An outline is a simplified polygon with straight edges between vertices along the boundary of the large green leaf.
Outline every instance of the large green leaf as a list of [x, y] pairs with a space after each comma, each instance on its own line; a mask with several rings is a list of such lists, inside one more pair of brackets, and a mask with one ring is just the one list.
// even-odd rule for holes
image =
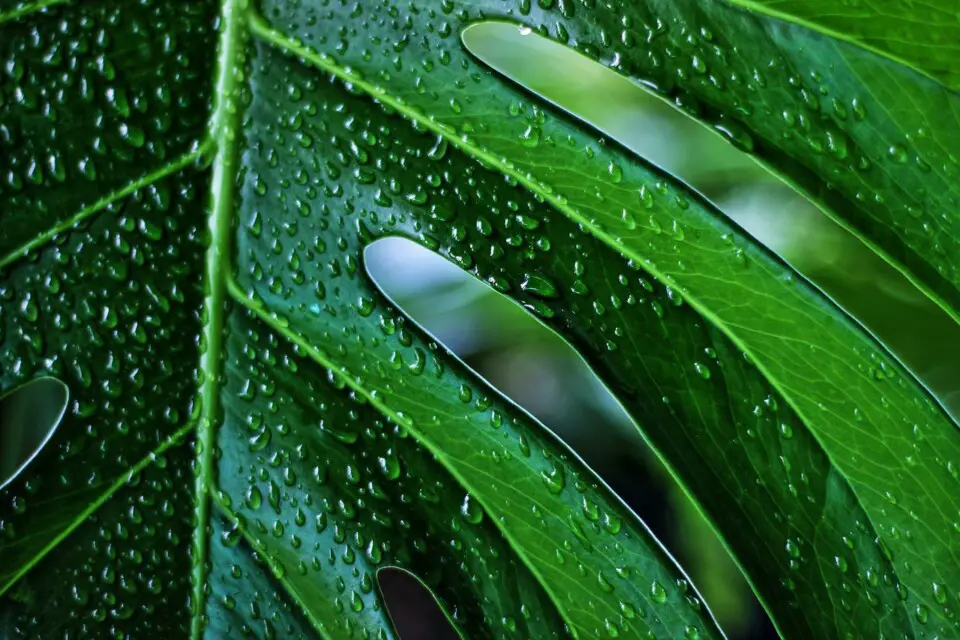
[[[4, 42], [17, 79], [3, 105], [21, 122], [14, 141], [23, 152], [4, 157], [10, 181], [4, 191], [3, 387], [10, 388], [41, 373], [62, 377], [74, 393], [74, 404], [52, 448], [3, 494], [3, 634], [140, 634], [154, 626], [162, 634], [303, 633], [330, 637], [394, 635], [374, 581], [378, 566], [406, 566], [432, 586], [459, 627], [471, 635], [541, 637], [619, 633], [716, 637], [720, 633], [682, 573], [638, 520], [588, 470], [530, 418], [490, 391], [383, 302], [359, 266], [360, 227], [346, 218], [332, 225], [328, 203], [317, 200], [309, 224], [328, 224], [301, 249], [317, 260], [328, 244], [329, 271], [286, 292], [301, 308], [319, 313], [309, 328], [328, 337], [312, 345], [277, 317], [293, 300], [250, 300], [230, 272], [232, 250], [243, 282], [255, 274], [254, 251], [266, 251], [289, 276], [291, 255], [272, 254], [273, 229], [292, 231], [311, 205], [304, 200], [292, 220], [283, 206], [260, 212], [257, 194], [284, 186], [257, 172], [268, 155], [260, 141], [289, 115], [261, 95], [260, 87], [296, 89], [276, 53], [257, 44], [248, 63], [245, 15], [237, 3], [227, 3], [220, 21], [220, 61], [201, 90], [157, 81], [139, 68], [166, 47], [172, 61], [198, 73], [176, 46], [204, 48], [217, 25], [216, 5], [195, 5], [184, 15], [178, 3], [123, 3], [59, 7], [6, 22]], [[99, 190], [49, 189], [61, 176], [35, 168], [45, 141], [62, 142], [64, 158], [96, 157], [107, 174]], [[212, 139], [199, 127], [174, 157], [161, 149], [171, 127], [212, 119]], [[115, 58], [127, 65], [101, 77], [71, 79], [71, 69], [106, 65]], [[331, 101], [365, 102], [332, 85], [322, 116], [343, 128]], [[185, 481], [192, 463], [182, 442], [195, 434], [194, 493]], [[335, 341], [342, 338], [368, 345], [367, 363]], [[348, 158], [315, 154], [310, 163], [334, 168]], [[56, 119], [83, 112], [86, 99], [91, 127]], [[215, 85], [218, 101], [212, 113], [198, 108]], [[408, 126], [374, 108], [381, 126]], [[166, 104], [182, 105], [191, 115], [179, 120]], [[17, 99], [28, 88], [39, 96], [34, 104]], [[134, 126], [139, 132], [130, 151], [123, 145]], [[67, 187], [85, 176], [62, 176]], [[332, 328], [330, 313], [347, 321]], [[362, 332], [350, 340], [350, 321]], [[20, 64], [24, 49], [37, 57]]]
[[[3, 390], [42, 374], [65, 379], [75, 401], [50, 451], [4, 493], [0, 525], [5, 631], [42, 635], [60, 631], [130, 633], [155, 625], [179, 634], [393, 635], [373, 579], [378, 566], [407, 566], [432, 587], [461, 631], [472, 636], [718, 635], [709, 613], [647, 530], [561, 445], [403, 319], [362, 270], [364, 245], [386, 233], [407, 236], [450, 258], [541, 316], [591, 362], [722, 534], [783, 634], [801, 637], [949, 636], [957, 631], [960, 433], [917, 383], [836, 307], [683, 186], [526, 98], [468, 57], [459, 40], [461, 27], [485, 15], [512, 17], [586, 44], [611, 44], [614, 24], [628, 46], [649, 25], [647, 45], [618, 60], [649, 79], [677, 75], [681, 89], [699, 95], [724, 131], [809, 187], [830, 181], [822, 195], [867, 232], [888, 218], [907, 231], [878, 240], [948, 300], [952, 254], [925, 252], [897, 198], [956, 198], [916, 164], [890, 164], [889, 175], [833, 171], [884, 140], [883, 97], [842, 126], [847, 156], [816, 155], [816, 146], [784, 133], [775, 106], [802, 112], [814, 143], [826, 120], [806, 114], [822, 104], [788, 68], [812, 65], [818, 55], [870, 70], [885, 69], [935, 95], [928, 114], [953, 99], [933, 83], [856, 47], [710, 3], [648, 3], [637, 6], [485, 3], [406, 6], [265, 1], [261, 18], [236, 2], [190, 4], [130, 1], [21, 11], [0, 26], [5, 74], [1, 134], [2, 189], [0, 358]], [[937, 144], [949, 149], [954, 124], [940, 117]], [[856, 198], [873, 179], [884, 198]], [[849, 75], [836, 91], [864, 90]], [[821, 47], [777, 48], [807, 38]], [[221, 47], [215, 68], [212, 43], [219, 25]], [[939, 247], [957, 239], [938, 227]], [[929, 116], [911, 108], [897, 120]]]
[[[836, 309], [767, 254], [738, 239], [738, 230], [697, 200], [672, 190], [668, 181], [535, 107], [527, 105], [444, 38], [453, 19], [464, 25], [481, 14], [450, 5], [447, 12], [376, 13], [372, 9], [352, 18], [347, 10], [302, 8], [293, 14], [286, 3], [264, 11], [299, 39], [294, 43], [266, 29], [257, 29], [267, 38], [309, 57], [299, 42], [330, 51], [331, 56], [315, 55], [312, 61], [420, 122], [423, 126], [529, 188], [602, 241], [674, 287], [673, 297], [687, 300], [749, 354], [809, 430], [811, 436], [801, 455], [822, 451], [829, 464], [819, 477], [843, 476], [866, 514], [836, 526], [838, 531], [857, 529], [872, 520], [877, 535], [867, 534], [877, 555], [896, 558], [895, 576], [886, 581], [912, 596], [900, 624], [923, 627], [932, 614], [951, 626], [952, 610], [944, 610], [939, 593], [958, 582], [954, 521], [960, 508], [956, 467], [960, 454], [960, 435], [948, 417], [931, 403], [924, 391]], [[836, 561], [837, 573], [827, 574], [808, 564], [809, 602], [846, 601], [840, 609], [869, 610], [874, 579], [863, 562], [857, 579], [845, 577], [849, 561]], [[531, 24], [558, 24], [566, 37], [587, 40], [616, 18], [617, 7], [604, 6], [592, 12], [564, 5], [551, 14], [533, 5], [523, 20]], [[665, 43], [651, 42], [678, 52], [690, 51], [683, 34], [701, 31], [677, 16], [687, 5], [647, 3], [629, 11], [660, 11], [663, 17]], [[622, 366], [623, 353], [607, 353], [649, 325], [609, 321], [591, 353], [602, 354], [610, 371]], [[765, 28], [753, 17], [709, 4], [696, 7], [719, 23], [710, 37], [722, 57], [721, 39], [737, 35], [737, 28]], [[696, 474], [708, 476], [699, 465], [679, 464], [690, 451], [676, 444], [674, 432], [652, 440], [690, 487]], [[767, 601], [793, 629], [813, 624], [803, 607], [790, 607], [781, 586]], [[743, 90], [757, 92], [765, 81], [775, 98], [792, 85], [775, 69]], [[798, 547], [814, 548], [821, 537], [814, 531], [798, 545], [789, 534], [778, 539], [784, 564]], [[322, 26], [327, 22], [356, 24], [357, 38], [330, 41]], [[782, 466], [794, 467], [792, 455], [761, 473], [761, 482], [783, 484]], [[677, 361], [679, 378], [709, 364], [697, 353]], [[771, 588], [790, 573], [772, 571], [768, 558], [758, 559], [756, 572], [766, 573]], [[858, 48], [834, 42], [869, 65], [877, 62]], [[745, 483], [726, 479], [728, 496], [742, 492]], [[479, 260], [478, 251], [453, 251], [467, 256], [466, 267]], [[727, 121], [724, 130], [743, 141], [739, 126]], [[772, 511], [750, 508], [752, 521], [760, 520]], [[585, 288], [604, 309], [610, 299]], [[652, 420], [640, 421], [648, 436], [657, 429]], [[727, 420], [727, 438], [736, 436], [735, 421]], [[901, 179], [906, 180], [917, 166], [904, 165]], [[482, 15], [491, 16], [501, 5], [492, 2]], [[454, 98], [442, 91], [447, 86], [459, 87]], [[857, 590], [865, 608], [850, 603]], [[565, 268], [577, 273], [576, 259], [567, 261]], [[691, 394], [694, 409], [702, 402], [701, 394]], [[759, 41], [743, 36], [743, 48]], [[632, 25], [657, 24], [653, 17]], [[693, 79], [690, 87], [711, 86]], [[776, 511], [790, 503], [775, 500]], [[867, 114], [882, 107], [870, 103]]]

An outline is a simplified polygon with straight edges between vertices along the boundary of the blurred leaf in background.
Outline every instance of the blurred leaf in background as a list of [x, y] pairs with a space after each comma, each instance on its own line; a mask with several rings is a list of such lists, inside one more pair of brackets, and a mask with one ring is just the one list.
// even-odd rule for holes
[[960, 371], [953, 364], [960, 361], [960, 326], [900, 273], [861, 241], [824, 215], [816, 206], [750, 156], [734, 147], [725, 136], [693, 119], [676, 106], [609, 69], [564, 46], [509, 23], [490, 22], [468, 28], [464, 40], [473, 53], [510, 78], [608, 135], [611, 139], [682, 180], [716, 204], [720, 210], [797, 269], [886, 344], [955, 415], [960, 415]]
[[[654, 531], [676, 554], [711, 605], [711, 609], [731, 639], [778, 637], [743, 577], [709, 525], [648, 447], [626, 413], [584, 362], [566, 342], [527, 311], [445, 259], [406, 239], [386, 238], [369, 245], [365, 253], [366, 266], [373, 279], [392, 300], [438, 340], [452, 350], [481, 376], [534, 416], [568, 443]], [[411, 575], [391, 575], [385, 590], [393, 610], [405, 610], [412, 620], [404, 640], [426, 640], [437, 635], [436, 616], [427, 617], [425, 601], [415, 599], [416, 590]]]

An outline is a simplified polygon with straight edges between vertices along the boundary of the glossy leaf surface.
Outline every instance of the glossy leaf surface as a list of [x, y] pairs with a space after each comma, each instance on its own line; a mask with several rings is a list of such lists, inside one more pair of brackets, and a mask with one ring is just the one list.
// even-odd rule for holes
[[[720, 636], [707, 610], [674, 562], [641, 524], [577, 458], [412, 324], [377, 290], [363, 269], [363, 247], [382, 235], [404, 235], [435, 250], [531, 310], [577, 347], [634, 416], [645, 435], [712, 519], [785, 636], [810, 637], [949, 635], [957, 630], [960, 433], [924, 390], [849, 318], [690, 190], [522, 93], [469, 56], [460, 41], [461, 28], [485, 16], [519, 20], [606, 56], [613, 24], [623, 25], [623, 72], [668, 75], [736, 140], [806, 185], [831, 183], [821, 194], [869, 236], [888, 218], [900, 226], [876, 241], [949, 301], [956, 282], [949, 225], [921, 238], [912, 231], [924, 220], [901, 214], [905, 197], [956, 202], [945, 173], [908, 161], [881, 171], [846, 172], [861, 152], [890, 130], [877, 101], [860, 118], [850, 95], [840, 100], [850, 120], [807, 115], [827, 104], [790, 79], [791, 56], [839, 56], [861, 69], [884, 69], [930, 94], [929, 111], [909, 110], [904, 117], [924, 118], [954, 98], [937, 84], [856, 47], [710, 3], [649, 3], [627, 7], [567, 3], [406, 6], [268, 1], [258, 8], [230, 0], [218, 3], [123, 2], [1, 9], [3, 149], [0, 195], [0, 370], [3, 390], [44, 374], [66, 381], [73, 401], [51, 449], [2, 495], [0, 628], [10, 635], [137, 633], [152, 627], [195, 636], [393, 637], [394, 633], [374, 580], [380, 566], [406, 567], [432, 588], [465, 637]], [[811, 137], [783, 135], [773, 104], [802, 111]], [[810, 141], [833, 125], [845, 136], [847, 155], [819, 154]], [[947, 117], [929, 131], [940, 146], [955, 139]], [[730, 68], [699, 70], [704, 50]], [[784, 65], [748, 66], [778, 50]], [[827, 43], [794, 51], [786, 37]], [[843, 74], [829, 79], [842, 93], [855, 82]], [[865, 187], [880, 189], [889, 198], [857, 198]], [[729, 39], [748, 47], [735, 57], [722, 46]]]

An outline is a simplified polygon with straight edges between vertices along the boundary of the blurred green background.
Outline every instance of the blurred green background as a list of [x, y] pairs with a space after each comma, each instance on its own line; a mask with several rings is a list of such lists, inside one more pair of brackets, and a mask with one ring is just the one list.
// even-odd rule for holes
[[[776, 177], [725, 140], [720, 133], [703, 126], [657, 96], [572, 51], [506, 23], [469, 43], [474, 54], [528, 89], [597, 128], [601, 136], [615, 140], [702, 193], [754, 237], [784, 258], [878, 337], [958, 417], [960, 411], [960, 327], [892, 267]], [[379, 285], [411, 317], [502, 392], [531, 413], [572, 447], [647, 523], [690, 574], [731, 639], [777, 638], [741, 575], [711, 529], [646, 446], [630, 419], [572, 349], [530, 314], [452, 264], [411, 242], [390, 237], [374, 244], [366, 252], [367, 268]], [[416, 602], [417, 590], [408, 578], [391, 575], [382, 581], [391, 605], [402, 592], [403, 606], [390, 606], [405, 640], [441, 637], [443, 619], [429, 615], [429, 595]]]

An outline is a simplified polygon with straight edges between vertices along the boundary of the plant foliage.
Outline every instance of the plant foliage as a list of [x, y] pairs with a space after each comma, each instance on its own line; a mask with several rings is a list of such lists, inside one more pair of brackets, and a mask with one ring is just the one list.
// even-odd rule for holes
[[379, 567], [403, 566], [428, 585], [464, 637], [721, 637], [705, 603], [646, 527], [564, 446], [405, 318], [375, 287], [363, 267], [363, 247], [387, 234], [407, 237], [443, 255], [533, 312], [576, 347], [632, 415], [646, 438], [715, 526], [784, 637], [957, 637], [960, 626], [960, 432], [928, 392], [855, 321], [693, 191], [483, 66], [462, 43], [491, 19], [515, 22], [558, 40], [661, 93], [776, 171], [905, 273], [954, 317], [960, 317], [960, 109], [957, 92], [956, 1], [937, 0], [888, 15], [859, 0], [835, 14], [810, 2], [523, 0], [264, 0], [254, 7], [241, 0], [0, 1], [0, 391], [52, 375], [69, 386], [71, 405], [50, 446], [0, 497], [0, 633], [5, 637], [111, 635], [387, 638], [396, 635], [375, 582]]

